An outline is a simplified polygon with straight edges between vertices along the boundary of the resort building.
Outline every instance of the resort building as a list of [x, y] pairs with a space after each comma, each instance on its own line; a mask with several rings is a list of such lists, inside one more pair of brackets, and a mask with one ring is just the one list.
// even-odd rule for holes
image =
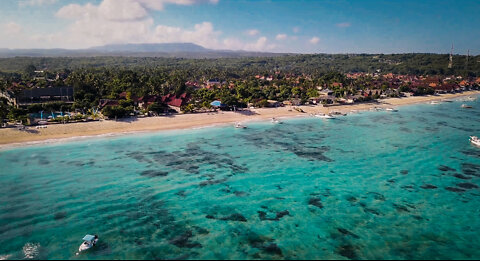
[[49, 87], [47, 88], [39, 88], [25, 89], [15, 96], [16, 104], [18, 106], [28, 105], [38, 103], [42, 103], [60, 101], [68, 103], [74, 103], [74, 87]]
[[16, 106], [16, 100], [14, 95], [12, 91], [7, 90], [5, 91], [0, 91], [0, 98], [5, 98], [8, 102], [11, 105]]

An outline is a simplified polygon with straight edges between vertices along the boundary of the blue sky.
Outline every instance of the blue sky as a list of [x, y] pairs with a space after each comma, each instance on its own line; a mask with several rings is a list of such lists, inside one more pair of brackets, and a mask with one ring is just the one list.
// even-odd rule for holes
[[469, 48], [471, 54], [480, 54], [480, 1], [468, 0], [455, 1], [413, 0], [395, 1], [358, 0], [354, 1], [331, 1], [243, 0], [1, 0], [0, 5], [0, 48], [84, 48], [112, 43], [131, 43], [192, 42], [208, 48], [219, 49], [307, 53], [394, 53], [417, 52], [448, 53], [453, 42], [456, 53], [465, 54]]

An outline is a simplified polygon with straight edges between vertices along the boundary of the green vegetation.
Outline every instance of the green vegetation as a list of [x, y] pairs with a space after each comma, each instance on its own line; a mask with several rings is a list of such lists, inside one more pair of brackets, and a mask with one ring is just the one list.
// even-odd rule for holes
[[[427, 84], [413, 86], [411, 80], [403, 80], [399, 82], [383, 76], [388, 73], [419, 76], [452, 75], [461, 76], [465, 79], [480, 76], [480, 56], [470, 58], [467, 71], [464, 56], [455, 56], [453, 69], [447, 69], [448, 55], [435, 54], [345, 55], [315, 54], [317, 55], [290, 55], [271, 57], [204, 59], [195, 59], [136, 57], [42, 58], [21, 57], [0, 59], [0, 89], [18, 93], [33, 87], [64, 86], [72, 86], [75, 90], [73, 104], [58, 103], [36, 104], [23, 109], [14, 109], [5, 101], [0, 102], [0, 117], [18, 120], [25, 120], [26, 114], [42, 111], [69, 111], [76, 110], [93, 116], [102, 99], [116, 101], [102, 110], [103, 114], [110, 118], [126, 117], [137, 111], [158, 113], [168, 112], [168, 106], [160, 101], [162, 97], [169, 94], [177, 98], [186, 93], [191, 98], [187, 104], [182, 104], [181, 111], [192, 112], [211, 108], [210, 103], [214, 100], [219, 100], [229, 108], [252, 105], [258, 107], [269, 106], [269, 99], [280, 102], [294, 100], [298, 103], [306, 103], [311, 98], [318, 97], [322, 88], [332, 90], [332, 97], [345, 98], [355, 96], [356, 101], [366, 101], [381, 97], [395, 97], [401, 92], [411, 92], [415, 95], [433, 94], [434, 89]], [[155, 97], [154, 103], [146, 103], [147, 107], [139, 108], [135, 102], [137, 97]], [[211, 85], [206, 84], [207, 80], [215, 78], [221, 80]], [[347, 77], [346, 73], [359, 73], [364, 73], [357, 77]], [[458, 85], [459, 81], [455, 77], [447, 82]], [[44, 70], [39, 78], [37, 69]]]
[[[57, 58], [39, 57], [27, 57], [5, 58], [0, 59], [0, 72], [17, 73], [24, 70], [28, 67], [40, 69], [45, 67], [50, 71], [75, 70], [86, 68], [110, 68], [137, 69], [153, 68], [168, 72], [178, 70], [191, 72], [188, 74], [210, 78], [217, 77], [222, 79], [229, 78], [239, 78], [258, 73], [266, 73], [276, 69], [284, 72], [303, 73], [315, 76], [319, 74], [333, 71], [344, 72], [375, 72], [378, 68], [383, 73], [388, 73], [420, 75], [446, 75], [451, 74], [467, 76], [480, 76], [480, 55], [470, 57], [467, 71], [466, 55], [454, 55], [452, 69], [447, 69], [448, 59], [448, 54], [323, 54], [301, 55], [288, 55], [272, 57], [255, 57], [204, 59], [162, 58], [148, 57], [87, 57], [81, 58], [63, 57]], [[24, 73], [28, 74], [31, 70]]]

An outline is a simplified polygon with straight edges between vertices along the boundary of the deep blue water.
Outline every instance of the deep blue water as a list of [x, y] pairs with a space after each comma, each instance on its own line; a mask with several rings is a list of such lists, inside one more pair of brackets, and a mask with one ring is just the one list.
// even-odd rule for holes
[[[479, 100], [399, 107], [399, 112], [364, 112], [332, 120], [314, 118], [285, 120], [284, 124], [252, 123], [243, 131], [232, 126], [88, 139], [79, 141], [26, 147], [0, 151], [0, 257], [21, 259], [29, 255], [34, 258], [61, 259], [335, 259], [480, 259], [480, 253], [480, 148], [473, 147], [467, 140], [470, 135], [480, 136], [480, 104]], [[99, 245], [79, 256], [75, 255], [84, 234], [99, 234]], [[472, 104], [473, 109], [460, 109], [462, 103]]]

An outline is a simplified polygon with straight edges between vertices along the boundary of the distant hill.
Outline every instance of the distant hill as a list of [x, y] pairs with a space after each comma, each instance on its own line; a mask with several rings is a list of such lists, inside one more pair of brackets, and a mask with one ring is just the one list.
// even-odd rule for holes
[[180, 58], [225, 58], [248, 57], [269, 57], [283, 55], [278, 53], [255, 52], [222, 50], [218, 50], [208, 49], [192, 43], [162, 43], [158, 44], [114, 44], [83, 49], [22, 49], [0, 49], [0, 58], [23, 57], [87, 57], [110, 56], [143, 57], [157, 57]]
[[114, 44], [96, 47], [89, 48], [88, 50], [92, 50], [102, 52], [125, 52], [142, 53], [140, 52], [149, 53], [160, 53], [183, 52], [205, 52], [214, 51], [192, 43], [163, 43], [159, 44]]

